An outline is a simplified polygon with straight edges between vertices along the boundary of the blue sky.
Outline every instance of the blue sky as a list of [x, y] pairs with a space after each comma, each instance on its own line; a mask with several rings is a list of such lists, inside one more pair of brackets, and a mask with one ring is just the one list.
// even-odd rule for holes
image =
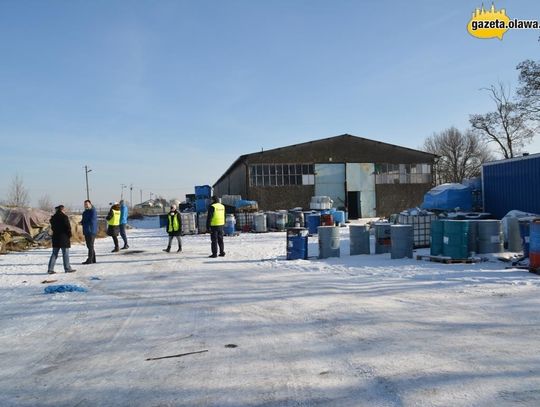
[[[515, 87], [517, 80], [516, 64], [525, 59], [540, 59], [539, 31], [508, 31], [502, 41], [471, 38], [465, 28], [471, 14], [481, 1], [438, 1], [312, 0], [120, 1], [0, 0], [0, 199], [4, 198], [15, 173], [23, 177], [34, 204], [46, 193], [54, 202], [79, 207], [85, 198], [84, 165], [90, 166], [91, 199], [99, 206], [120, 198], [121, 184], [134, 184], [134, 202], [138, 204], [141, 188], [145, 199], [152, 193], [181, 199], [198, 184], [212, 184], [240, 154], [347, 133], [412, 148], [420, 148], [426, 137], [453, 125], [466, 130], [469, 114], [491, 111], [491, 100], [479, 89], [501, 81]], [[511, 18], [540, 19], [540, 1], [495, 1], [496, 8], [505, 8]], [[540, 136], [526, 150], [540, 153]]]

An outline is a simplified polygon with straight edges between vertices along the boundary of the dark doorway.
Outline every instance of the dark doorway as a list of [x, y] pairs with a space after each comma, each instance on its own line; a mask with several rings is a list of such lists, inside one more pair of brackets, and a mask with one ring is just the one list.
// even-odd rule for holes
[[362, 217], [361, 208], [360, 191], [347, 191], [348, 211], [348, 219], [358, 219]]

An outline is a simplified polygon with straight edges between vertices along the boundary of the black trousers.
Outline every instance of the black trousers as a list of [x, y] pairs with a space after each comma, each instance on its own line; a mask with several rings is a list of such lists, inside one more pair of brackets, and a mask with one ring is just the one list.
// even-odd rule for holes
[[211, 226], [210, 228], [211, 240], [211, 247], [212, 253], [213, 255], [217, 255], [218, 245], [219, 247], [219, 252], [220, 254], [224, 253], [223, 232], [223, 226]]
[[97, 262], [96, 261], [96, 257], [95, 253], [94, 244], [96, 236], [94, 235], [84, 235], [86, 244], [86, 246], [88, 249], [88, 257], [87, 261], [93, 263]]

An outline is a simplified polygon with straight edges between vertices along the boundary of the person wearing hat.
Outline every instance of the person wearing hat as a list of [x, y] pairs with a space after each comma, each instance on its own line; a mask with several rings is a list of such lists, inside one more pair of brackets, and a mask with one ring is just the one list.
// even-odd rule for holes
[[118, 240], [121, 211], [118, 202], [114, 202], [112, 205], [106, 218], [108, 226], [107, 231], [107, 235], [111, 236], [113, 240], [114, 244], [114, 248], [112, 252], [120, 252]]
[[178, 244], [178, 248], [177, 252], [182, 252], [181, 235], [181, 231], [182, 227], [180, 214], [177, 210], [176, 205], [172, 204], [170, 210], [167, 216], [167, 232], [169, 236], [168, 245], [166, 249], [162, 250], [166, 252], [170, 252], [173, 238], [176, 237]]
[[225, 256], [223, 237], [223, 230], [225, 223], [225, 208], [217, 196], [212, 196], [212, 203], [209, 207], [207, 215], [207, 230], [210, 230], [211, 236], [211, 248], [212, 254], [208, 257], [215, 258], [218, 256], [217, 252], [219, 247], [219, 256], [221, 257]]
[[52, 243], [53, 251], [50, 258], [48, 266], [48, 274], [55, 274], [54, 268], [57, 259], [59, 251], [62, 250], [64, 272], [69, 273], [77, 271], [71, 267], [69, 257], [70, 239], [72, 235], [70, 222], [68, 217], [65, 213], [65, 208], [62, 204], [55, 208], [56, 212], [50, 219], [51, 228], [53, 233], [52, 238]]

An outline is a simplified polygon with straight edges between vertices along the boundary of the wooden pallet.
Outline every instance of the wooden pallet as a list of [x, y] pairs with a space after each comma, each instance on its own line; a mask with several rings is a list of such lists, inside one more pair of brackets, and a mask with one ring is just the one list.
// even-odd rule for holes
[[419, 260], [428, 260], [432, 262], [436, 262], [448, 264], [468, 264], [475, 263], [479, 261], [479, 259], [472, 258], [460, 259], [454, 259], [447, 257], [427, 255], [417, 255], [416, 259]]

